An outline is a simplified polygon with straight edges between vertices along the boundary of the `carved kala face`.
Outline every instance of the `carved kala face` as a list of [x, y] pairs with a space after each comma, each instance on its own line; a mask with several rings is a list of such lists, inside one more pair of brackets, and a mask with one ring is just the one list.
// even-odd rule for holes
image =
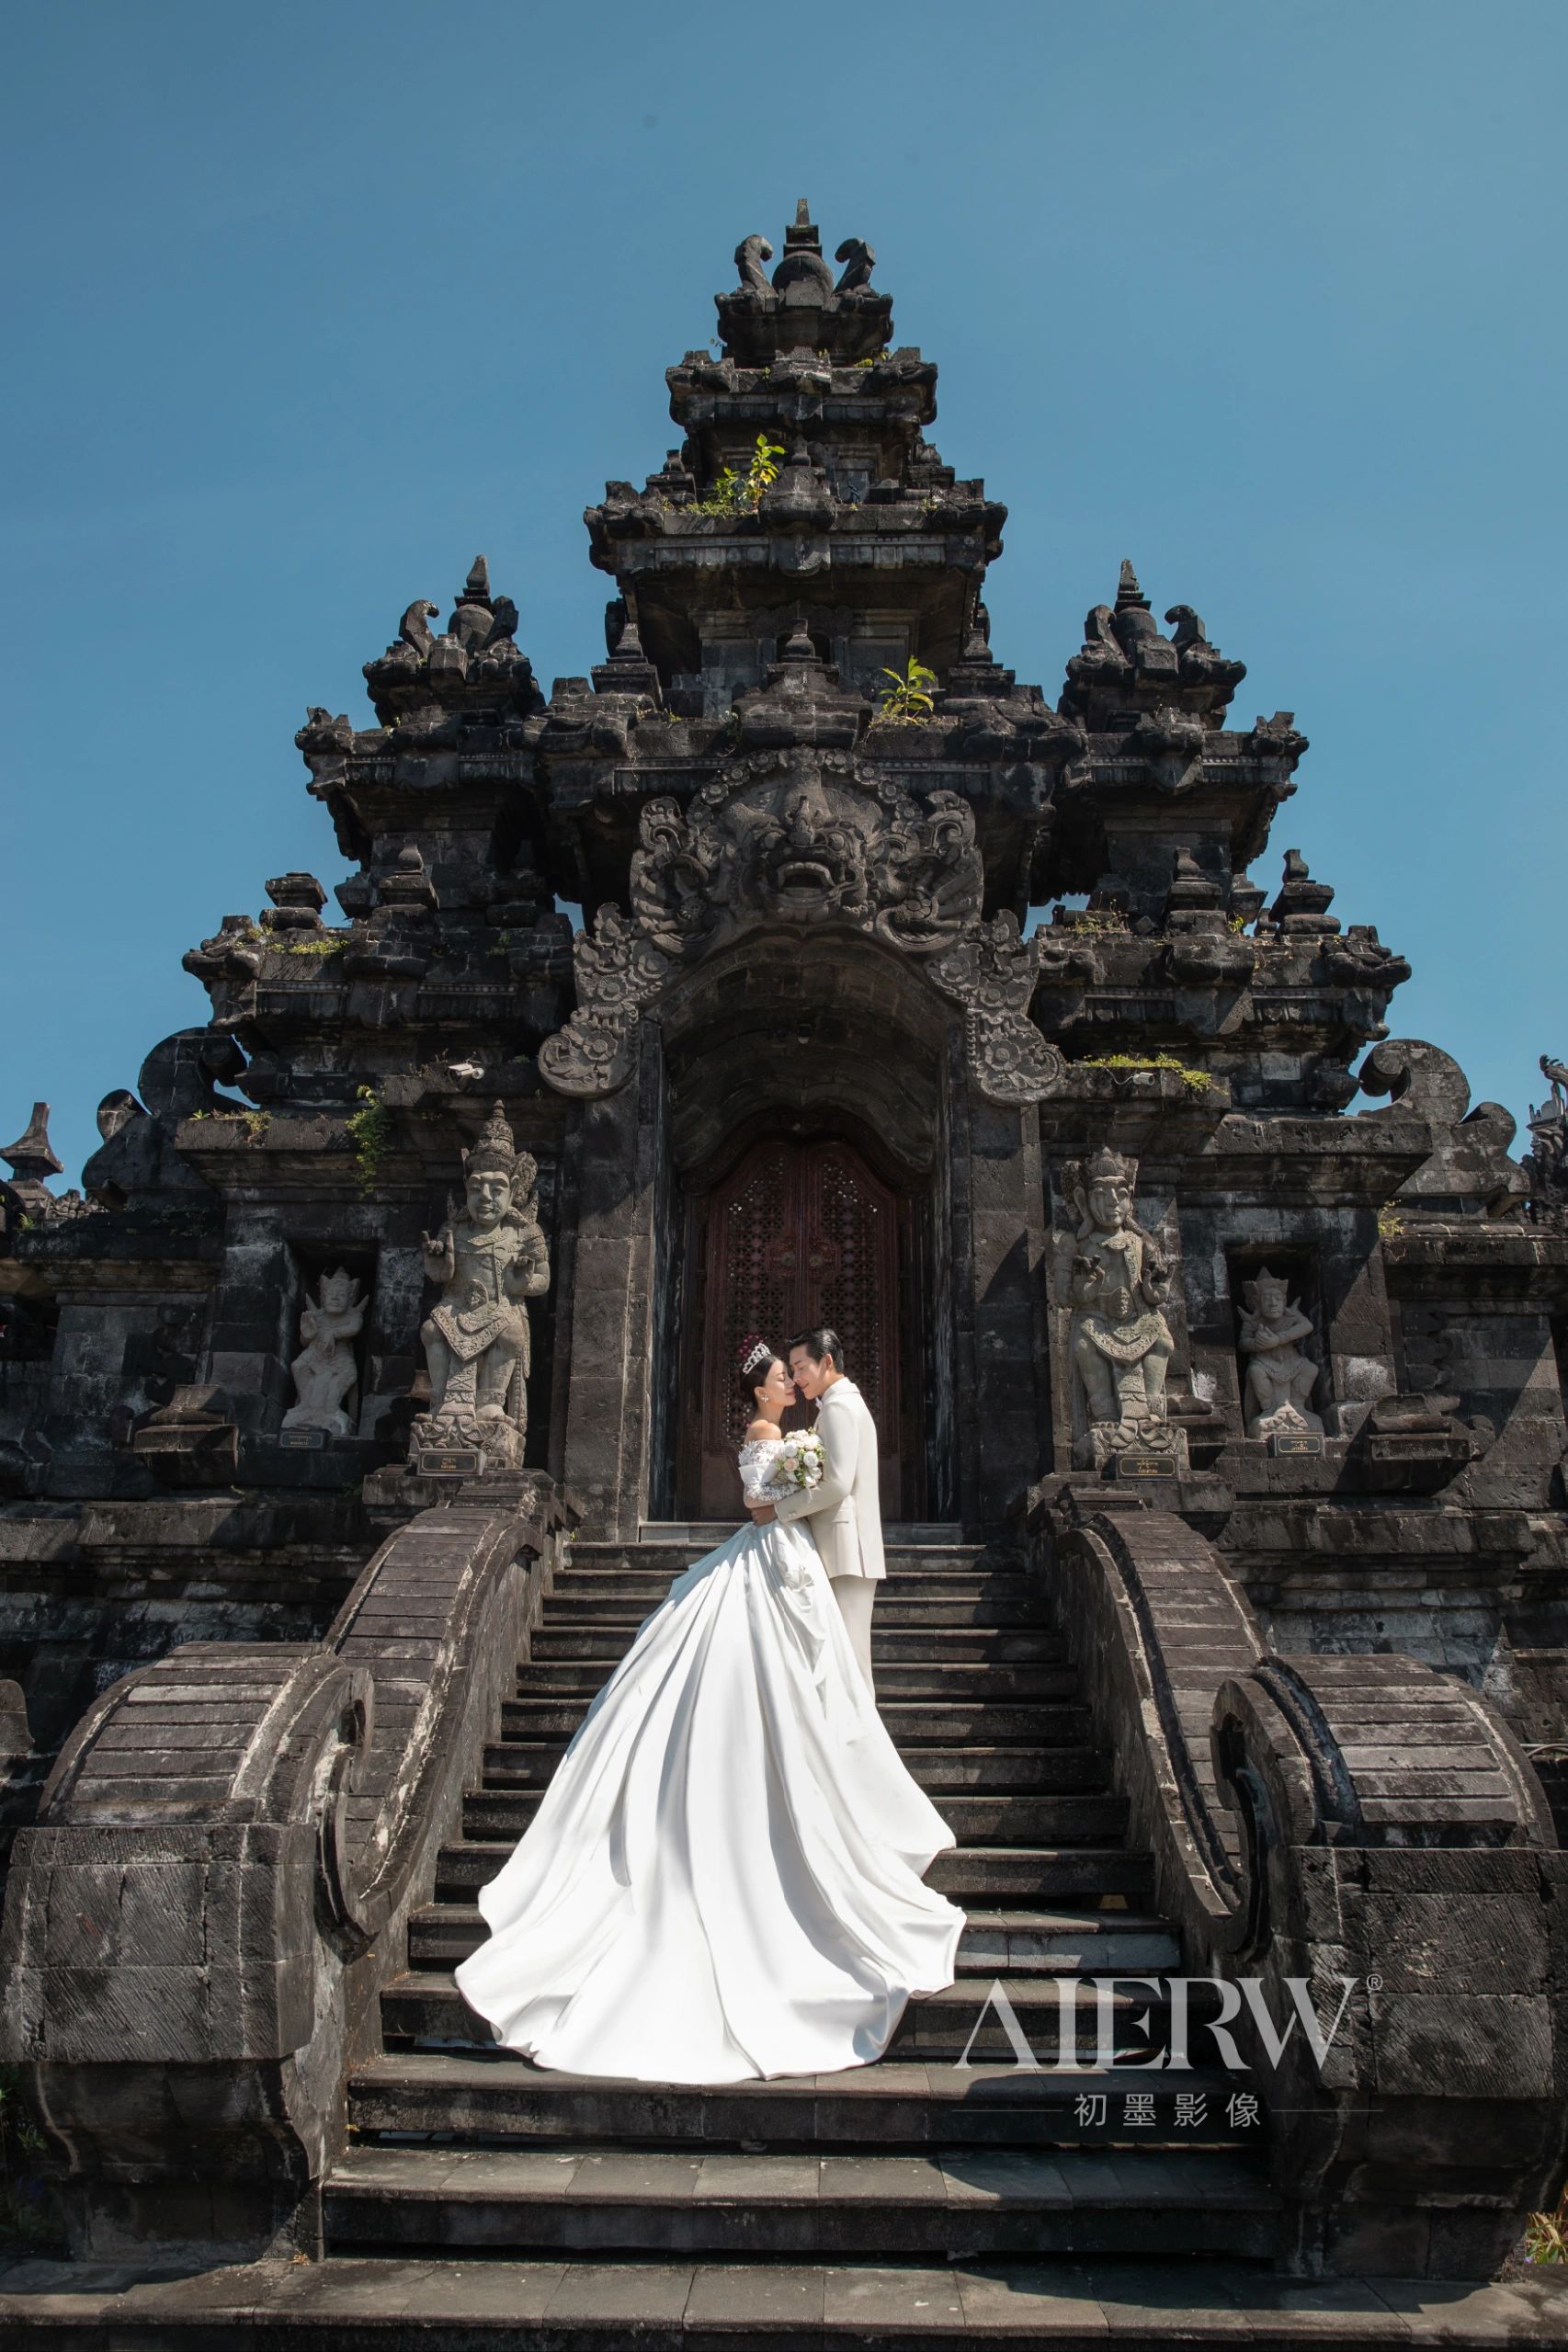
[[812, 777], [790, 783], [779, 795], [775, 814], [759, 827], [755, 839], [754, 889], [756, 896], [781, 913], [806, 917], [841, 904], [859, 903], [865, 892], [866, 844], [858, 827], [835, 810], [819, 778]]
[[1131, 1213], [1131, 1195], [1129, 1186], [1121, 1179], [1104, 1177], [1096, 1180], [1089, 1188], [1088, 1202], [1090, 1216], [1096, 1226], [1107, 1232], [1119, 1231], [1130, 1223]]
[[501, 1221], [510, 1203], [511, 1190], [509, 1178], [498, 1170], [487, 1170], [468, 1176], [465, 1185], [465, 1199], [470, 1219], [482, 1231], [493, 1231]]

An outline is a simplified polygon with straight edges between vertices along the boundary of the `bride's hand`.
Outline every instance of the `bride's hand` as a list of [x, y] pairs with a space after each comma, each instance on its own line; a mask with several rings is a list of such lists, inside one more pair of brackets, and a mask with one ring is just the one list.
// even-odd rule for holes
[[776, 1517], [775, 1507], [771, 1505], [751, 1506], [751, 1516], [756, 1524], [763, 1525], [773, 1521]]

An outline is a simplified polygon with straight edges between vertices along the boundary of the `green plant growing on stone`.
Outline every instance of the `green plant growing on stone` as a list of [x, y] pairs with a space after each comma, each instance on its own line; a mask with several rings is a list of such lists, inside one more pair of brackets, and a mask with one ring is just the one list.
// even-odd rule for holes
[[362, 1085], [356, 1091], [362, 1108], [347, 1118], [347, 1129], [354, 1143], [356, 1179], [361, 1195], [368, 1198], [374, 1190], [381, 1164], [392, 1145], [393, 1125], [391, 1112], [375, 1087]]
[[780, 469], [776, 461], [787, 453], [781, 445], [772, 444], [759, 432], [746, 472], [743, 475], [726, 465], [717, 478], [713, 490], [706, 499], [690, 501], [680, 512], [698, 515], [737, 515], [754, 512], [766, 490], [777, 480]]
[[346, 943], [334, 936], [322, 938], [290, 943], [284, 949], [285, 953], [295, 956], [312, 957], [324, 957], [337, 952]]
[[786, 456], [785, 447], [769, 443], [764, 435], [759, 432], [745, 480], [745, 491], [752, 503], [756, 504], [778, 477], [779, 468], [776, 460]]
[[1231, 933], [1239, 934], [1244, 930], [1247, 917], [1241, 914], [1233, 914], [1227, 918], [1227, 928]]
[[857, 368], [868, 369], [891, 357], [891, 347], [883, 347], [881, 350], [853, 363]]
[[903, 673], [884, 665], [878, 674], [890, 683], [878, 689], [878, 706], [871, 722], [922, 722], [932, 717], [934, 707], [931, 690], [937, 684], [937, 674], [911, 655]]
[[1214, 1084], [1210, 1074], [1199, 1067], [1185, 1064], [1176, 1057], [1168, 1053], [1142, 1057], [1123, 1053], [1099, 1057], [1085, 1058], [1074, 1066], [1085, 1069], [1103, 1069], [1114, 1072], [1152, 1071], [1170, 1071], [1178, 1074], [1185, 1089], [1195, 1094], [1206, 1093]]
[[1404, 1220], [1394, 1200], [1391, 1199], [1380, 1208], [1377, 1218], [1377, 1230], [1381, 1239], [1392, 1239], [1403, 1234], [1404, 1228]]

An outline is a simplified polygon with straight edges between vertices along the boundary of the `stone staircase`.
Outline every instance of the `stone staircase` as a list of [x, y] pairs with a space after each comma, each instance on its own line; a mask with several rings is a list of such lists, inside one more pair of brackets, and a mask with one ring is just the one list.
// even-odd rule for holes
[[[960, 1839], [928, 1876], [970, 1915], [953, 1988], [911, 2004], [882, 2062], [836, 2074], [701, 2089], [582, 2078], [540, 2069], [498, 2048], [458, 1994], [450, 1971], [484, 1934], [474, 1897], [522, 1834], [585, 1706], [678, 1573], [729, 1529], [680, 1527], [631, 1546], [574, 1543], [464, 1811], [462, 1839], [442, 1852], [433, 1903], [411, 1919], [407, 1970], [382, 1993], [382, 2051], [350, 2074], [350, 2143], [324, 2185], [326, 2257], [453, 2255], [592, 2264], [986, 2264], [1070, 2254], [1269, 2257], [1278, 2226], [1264, 2161], [1265, 2122], [1240, 2126], [1230, 2108], [1237, 2081], [1221, 2073], [1139, 2071], [1164, 2044], [1169, 2010], [1146, 1985], [1118, 1989], [1112, 2050], [1098, 2049], [1094, 1997], [1069, 2005], [1076, 1979], [1178, 1975], [1182, 1959], [1169, 1926], [1152, 1912], [1149, 1858], [1125, 1843], [1125, 1812], [1037, 1586], [1012, 1560], [960, 1544], [941, 1528], [896, 1529], [874, 1623], [879, 1696], [889, 1731]], [[1022, 2067], [989, 1992], [999, 1980], [1042, 2072]]]

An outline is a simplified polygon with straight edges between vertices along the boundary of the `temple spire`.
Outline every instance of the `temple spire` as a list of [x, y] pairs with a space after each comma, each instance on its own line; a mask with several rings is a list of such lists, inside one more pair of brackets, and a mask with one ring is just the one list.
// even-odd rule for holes
[[1120, 567], [1115, 608], [1118, 612], [1131, 608], [1151, 610], [1149, 599], [1142, 593], [1135, 570], [1130, 559], [1123, 559]]

